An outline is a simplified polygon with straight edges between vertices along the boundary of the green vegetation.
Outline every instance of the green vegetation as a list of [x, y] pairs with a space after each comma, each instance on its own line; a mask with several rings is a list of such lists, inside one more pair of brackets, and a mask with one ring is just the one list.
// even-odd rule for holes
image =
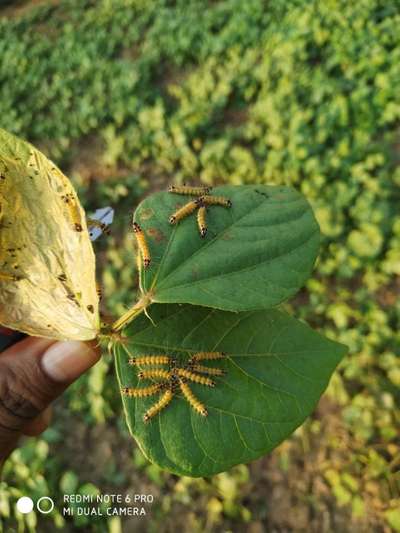
[[145, 524], [161, 531], [179, 527], [186, 531], [254, 527], [352, 531], [388, 527], [400, 532], [399, 429], [400, 342], [399, 329], [400, 224], [397, 216], [400, 197], [399, 139], [400, 97], [400, 7], [396, 1], [383, 2], [379, 0], [309, 2], [304, 0], [265, 2], [261, 0], [182, 1], [68, 0], [59, 5], [9, 11], [0, 22], [0, 125], [38, 145], [74, 179], [87, 209], [111, 203], [120, 215], [109, 238], [96, 245], [108, 313], [119, 315], [135, 300], [136, 278], [132, 236], [128, 232], [127, 210], [134, 208], [146, 190], [164, 188], [169, 181], [240, 184], [261, 183], [293, 185], [311, 201], [324, 235], [317, 269], [305, 289], [291, 302], [291, 309], [322, 333], [350, 347], [350, 355], [343, 361], [315, 415], [268, 457], [249, 467], [240, 467], [207, 480], [178, 479], [145, 462], [126, 433], [112, 361], [106, 358], [72, 388], [58, 406], [54, 424], [39, 440], [28, 440], [9, 460], [0, 489], [1, 517], [24, 521], [34, 531], [35, 521], [72, 528], [91, 524], [94, 530], [120, 531], [117, 519], [76, 517], [67, 521], [53, 512], [46, 517], [14, 515], [14, 502], [28, 487], [32, 495], [52, 494], [58, 502], [65, 491], [144, 491], [156, 494]]

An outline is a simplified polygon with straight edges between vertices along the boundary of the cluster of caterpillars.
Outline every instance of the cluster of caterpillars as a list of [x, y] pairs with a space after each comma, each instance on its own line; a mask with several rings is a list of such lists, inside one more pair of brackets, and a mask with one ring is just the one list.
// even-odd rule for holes
[[[182, 195], [197, 196], [196, 200], [192, 200], [180, 208], [169, 217], [169, 222], [173, 225], [177, 224], [182, 220], [193, 213], [197, 210], [197, 222], [200, 235], [203, 238], [207, 235], [206, 211], [208, 206], [222, 206], [228, 208], [232, 206], [231, 200], [222, 196], [214, 196], [210, 195], [211, 187], [201, 187], [179, 186], [169, 185], [168, 192]], [[136, 238], [139, 251], [139, 260], [142, 261], [145, 270], [150, 266], [151, 258], [149, 249], [144, 232], [140, 225], [132, 219], [132, 228]]]
[[210, 187], [201, 187], [177, 186], [171, 185], [167, 191], [174, 194], [197, 196], [197, 198], [189, 202], [180, 208], [170, 216], [169, 220], [170, 224], [174, 225], [193, 213], [197, 210], [197, 220], [199, 232], [201, 237], [204, 238], [207, 233], [207, 228], [206, 217], [207, 207], [214, 205], [230, 208], [232, 204], [231, 200], [222, 196], [213, 196], [209, 194], [211, 189]]
[[[140, 380], [153, 380], [152, 384], [145, 387], [123, 387], [121, 391], [123, 395], [136, 398], [142, 398], [162, 394], [160, 399], [146, 411], [143, 418], [144, 422], [148, 421], [169, 405], [175, 394], [179, 391], [194, 410], [204, 417], [209, 415], [205, 405], [199, 401], [189, 386], [189, 382], [211, 387], [215, 387], [215, 381], [208, 376], [219, 377], [226, 375], [224, 370], [203, 365], [201, 361], [225, 359], [225, 354], [221, 352], [199, 352], [190, 357], [186, 365], [179, 365], [176, 360], [168, 355], [147, 355], [129, 359], [129, 364], [138, 367], [146, 366], [154, 368], [139, 371], [138, 376]], [[156, 368], [165, 365], [169, 369]]]

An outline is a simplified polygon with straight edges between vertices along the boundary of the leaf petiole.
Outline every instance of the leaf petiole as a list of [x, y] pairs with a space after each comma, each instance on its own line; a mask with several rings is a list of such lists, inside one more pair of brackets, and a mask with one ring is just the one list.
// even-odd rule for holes
[[115, 332], [119, 331], [135, 319], [139, 315], [143, 312], [148, 316], [146, 311], [148, 306], [151, 305], [152, 301], [151, 293], [146, 293], [137, 301], [133, 307], [129, 309], [118, 319], [112, 324], [111, 330]]

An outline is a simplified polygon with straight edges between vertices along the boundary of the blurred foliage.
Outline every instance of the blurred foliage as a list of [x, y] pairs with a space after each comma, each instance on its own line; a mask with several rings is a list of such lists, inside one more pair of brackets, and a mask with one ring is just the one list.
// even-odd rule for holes
[[119, 519], [63, 519], [56, 511], [44, 517], [14, 513], [15, 500], [22, 494], [50, 494], [59, 501], [66, 490], [93, 490], [121, 492], [142, 490], [156, 494], [147, 521], [149, 531], [181, 528], [185, 531], [244, 529], [254, 532], [276, 528], [317, 531], [370, 531], [385, 528], [400, 532], [400, 443], [398, 438], [400, 386], [400, 223], [397, 216], [400, 197], [400, 5], [395, 1], [374, 0], [309, 2], [305, 0], [223, 0], [214, 2], [201, 0], [66, 0], [6, 14], [0, 21], [0, 96], [1, 126], [37, 144], [73, 178], [88, 209], [111, 203], [118, 211], [112, 237], [96, 244], [107, 312], [117, 316], [134, 299], [136, 287], [131, 235], [127, 232], [128, 212], [148, 190], [158, 189], [171, 180], [211, 183], [282, 183], [296, 186], [312, 203], [325, 236], [314, 278], [291, 304], [296, 313], [330, 337], [350, 346], [350, 356], [343, 362], [315, 416], [268, 458], [207, 480], [177, 479], [146, 463], [127, 437], [111, 361], [107, 358], [70, 389], [51, 428], [40, 439], [30, 440], [13, 454], [0, 487], [1, 519], [19, 530], [35, 531], [36, 522], [69, 529], [91, 526], [93, 531], [120, 531]]

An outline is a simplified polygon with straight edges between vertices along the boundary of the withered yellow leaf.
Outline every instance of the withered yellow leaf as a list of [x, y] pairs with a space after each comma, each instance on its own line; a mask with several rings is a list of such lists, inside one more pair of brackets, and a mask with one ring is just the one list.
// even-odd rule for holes
[[0, 324], [33, 335], [63, 340], [68, 339], [87, 340], [95, 338], [99, 329], [98, 299], [95, 281], [95, 258], [87, 229], [85, 215], [72, 184], [52, 162], [30, 144], [1, 129], [0, 131]]

